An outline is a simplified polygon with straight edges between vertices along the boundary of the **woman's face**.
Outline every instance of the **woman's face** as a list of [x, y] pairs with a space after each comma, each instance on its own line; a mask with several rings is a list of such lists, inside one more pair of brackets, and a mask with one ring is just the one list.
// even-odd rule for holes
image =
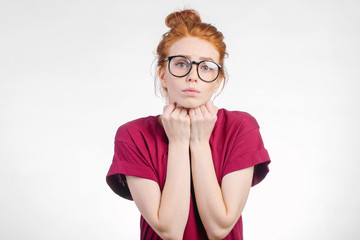
[[[185, 77], [174, 77], [169, 71], [167, 61], [166, 63], [166, 67], [160, 70], [159, 75], [162, 85], [167, 90], [169, 103], [176, 102], [178, 106], [181, 106], [185, 108], [195, 108], [200, 106], [210, 99], [212, 95], [216, 92], [221, 83], [222, 79], [219, 78], [212, 82], [205, 82], [200, 79], [197, 73], [197, 65], [193, 64], [191, 71]], [[187, 37], [179, 40], [172, 45], [169, 50], [169, 56], [180, 55], [185, 56], [192, 61], [198, 62], [204, 60], [210, 60], [219, 64], [219, 54], [212, 44], [205, 40], [194, 37]]]

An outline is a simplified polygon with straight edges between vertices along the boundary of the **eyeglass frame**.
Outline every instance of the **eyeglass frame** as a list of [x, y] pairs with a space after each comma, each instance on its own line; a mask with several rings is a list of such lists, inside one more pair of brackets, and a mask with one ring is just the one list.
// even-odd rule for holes
[[[209, 60], [203, 60], [199, 62], [193, 61], [186, 57], [182, 55], [173, 55], [175, 56], [171, 56], [167, 57], [160, 62], [163, 62], [168, 61], [168, 67], [170, 74], [174, 76], [175, 77], [183, 77], [187, 75], [191, 72], [193, 64], [196, 64], [197, 66], [196, 71], [197, 69], [197, 74], [199, 78], [200, 79], [205, 82], [207, 82], [209, 83], [214, 81], [217, 80], [220, 74], [222, 67], [221, 65], [213, 61]], [[188, 60], [190, 64], [190, 66], [189, 71], [185, 74], [181, 76], [174, 75], [171, 71], [170, 68], [170, 61], [176, 57], [182, 57]], [[199, 70], [199, 65], [203, 62], [211, 62], [215, 64], [218, 68], [218, 73], [214, 80], [208, 81], [205, 80], [200, 77]]]

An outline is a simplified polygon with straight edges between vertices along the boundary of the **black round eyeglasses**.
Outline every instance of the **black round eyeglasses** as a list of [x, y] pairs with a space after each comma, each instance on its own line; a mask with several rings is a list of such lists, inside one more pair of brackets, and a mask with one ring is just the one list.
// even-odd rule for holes
[[168, 67], [169, 71], [173, 76], [178, 77], [183, 77], [190, 73], [193, 64], [197, 64], [197, 73], [199, 78], [203, 81], [207, 82], [211, 82], [215, 81], [218, 77], [222, 68], [222, 66], [212, 61], [208, 60], [204, 60], [199, 62], [193, 61], [184, 56], [178, 55], [174, 56], [170, 56], [162, 60], [164, 63], [164, 61], [168, 61]]

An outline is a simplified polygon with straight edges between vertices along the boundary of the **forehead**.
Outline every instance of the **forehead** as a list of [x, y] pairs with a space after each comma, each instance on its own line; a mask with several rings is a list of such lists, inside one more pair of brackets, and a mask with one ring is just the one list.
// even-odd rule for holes
[[188, 56], [193, 60], [207, 59], [211, 59], [217, 62], [219, 61], [219, 54], [215, 47], [209, 42], [195, 37], [187, 37], [181, 39], [177, 41], [170, 47], [169, 52], [169, 56], [178, 55], [184, 55]]

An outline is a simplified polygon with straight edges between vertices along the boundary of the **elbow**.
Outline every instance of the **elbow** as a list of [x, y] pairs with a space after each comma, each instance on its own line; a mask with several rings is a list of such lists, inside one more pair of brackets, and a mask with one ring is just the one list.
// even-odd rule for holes
[[209, 223], [205, 225], [204, 226], [206, 230], [207, 235], [210, 240], [221, 240], [227, 237], [234, 227], [240, 218], [236, 216], [227, 216], [226, 218], [222, 218], [220, 221], [219, 218], [217, 222], [215, 222]]
[[162, 219], [162, 221], [156, 221], [155, 224], [151, 225], [151, 226], [161, 239], [166, 240], [182, 240], [183, 238], [184, 233], [186, 224], [185, 220], [184, 223], [177, 221], [172, 221], [169, 219]]
[[231, 232], [233, 225], [223, 226], [219, 226], [219, 225], [217, 226], [212, 226], [211, 228], [207, 229], [206, 228], [207, 235], [210, 240], [221, 240], [225, 238]]
[[183, 235], [184, 231], [182, 231], [179, 229], [172, 229], [174, 230], [168, 229], [159, 229], [159, 231], [156, 231], [161, 238], [161, 239], [166, 240], [181, 240], [183, 239]]
[[183, 234], [173, 233], [167, 232], [163, 232], [158, 235], [164, 240], [182, 240], [183, 238]]
[[163, 240], [182, 240], [182, 237], [179, 237], [173, 236], [171, 237], [163, 237], [165, 238], [161, 237]]
[[207, 234], [209, 239], [212, 240], [221, 240], [225, 238], [226, 238], [226, 237], [230, 232], [230, 230], [226, 229], [219, 229], [219, 230], [208, 232], [208, 234]]

